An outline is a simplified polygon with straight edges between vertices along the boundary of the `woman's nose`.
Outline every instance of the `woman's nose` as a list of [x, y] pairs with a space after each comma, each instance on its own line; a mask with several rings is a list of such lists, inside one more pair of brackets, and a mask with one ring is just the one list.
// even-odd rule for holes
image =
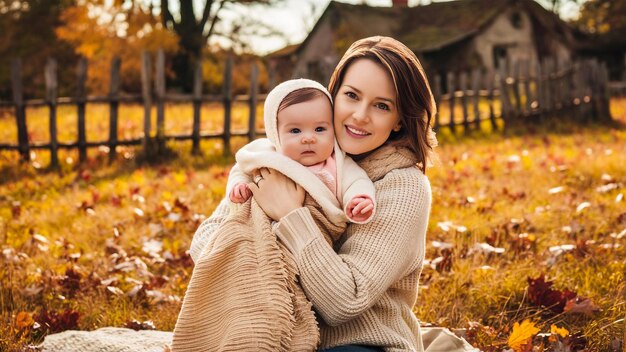
[[369, 118], [366, 104], [359, 104], [355, 109], [353, 112], [353, 118], [359, 122], [367, 122], [368, 118]]

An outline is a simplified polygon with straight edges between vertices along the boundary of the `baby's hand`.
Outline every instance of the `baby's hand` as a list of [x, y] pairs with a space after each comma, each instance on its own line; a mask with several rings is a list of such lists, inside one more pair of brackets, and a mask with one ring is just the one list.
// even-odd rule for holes
[[252, 195], [252, 193], [248, 187], [245, 183], [239, 183], [234, 186], [229, 196], [230, 200], [234, 203], [245, 203]]
[[370, 198], [360, 197], [354, 197], [350, 202], [347, 209], [347, 214], [349, 219], [356, 222], [363, 222], [370, 218], [373, 214], [374, 206], [373, 202]]

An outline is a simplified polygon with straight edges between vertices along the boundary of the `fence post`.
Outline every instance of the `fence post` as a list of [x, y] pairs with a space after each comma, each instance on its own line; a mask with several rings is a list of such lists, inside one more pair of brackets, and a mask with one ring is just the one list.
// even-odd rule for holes
[[87, 160], [86, 135], [85, 115], [86, 99], [86, 91], [85, 86], [87, 75], [87, 61], [85, 57], [80, 57], [77, 68], [77, 86], [76, 90], [77, 110], [78, 150], [79, 148], [79, 163], [85, 163]]
[[112, 163], [116, 156], [116, 149], [118, 141], [117, 129], [118, 125], [119, 94], [120, 80], [120, 75], [119, 77], [121, 62], [119, 57], [115, 57], [112, 61], [110, 69], [110, 92], [109, 96], [110, 102], [110, 112], [109, 155], [109, 163]]
[[514, 94], [516, 115], [520, 117], [523, 113], [521, 103], [520, 85], [521, 83], [521, 60], [517, 60], [514, 64], [513, 69], [514, 70], [512, 75], [513, 79], [513, 92]]
[[541, 69], [541, 61], [538, 60], [534, 62], [535, 74], [535, 95], [537, 99], [537, 104], [535, 107], [540, 116], [544, 107], [543, 104], [543, 79], [542, 75], [543, 73]]
[[499, 78], [500, 86], [501, 112], [502, 118], [504, 122], [505, 128], [507, 123], [510, 118], [511, 108], [511, 104], [508, 89], [508, 83], [509, 79], [506, 67], [507, 63], [504, 58], [500, 58], [499, 62], [500, 80]]
[[223, 145], [223, 154], [228, 157], [231, 153], [230, 149], [231, 127], [232, 89], [232, 73], [233, 59], [232, 54], [229, 53], [225, 68], [223, 87], [223, 96], [224, 118]]
[[142, 145], [145, 155], [148, 157], [152, 156], [153, 152], [151, 141], [151, 108], [152, 104], [151, 85], [151, 56], [149, 52], [143, 50], [142, 55], [141, 77], [142, 85], [142, 96], [144, 111], [144, 133]]
[[610, 111], [610, 95], [608, 87], [609, 79], [608, 69], [606, 63], [603, 62], [599, 67], [600, 85], [599, 90], [600, 98], [600, 102], [602, 114], [602, 121], [612, 121], [612, 117]]
[[461, 99], [461, 103], [463, 118], [463, 124], [464, 134], [469, 134], [469, 120], [467, 104], [467, 72], [461, 72], [459, 76], [459, 88], [462, 92]]
[[522, 73], [524, 77], [523, 84], [524, 88], [525, 102], [526, 113], [530, 115], [532, 107], [532, 99], [530, 87], [531, 76], [530, 73], [530, 60], [523, 60], [523, 68]]
[[591, 88], [591, 103], [593, 118], [595, 120], [599, 120], [601, 112], [600, 111], [600, 105], [598, 99], [599, 92], [599, 88], [600, 88], [598, 83], [600, 74], [599, 75], [598, 60], [592, 59], [589, 63], [589, 85]]
[[258, 87], [258, 67], [255, 61], [254, 63], [253, 61], [251, 69], [250, 89], [249, 108], [248, 134], [249, 141], [253, 141], [256, 137], [256, 118]]
[[474, 94], [473, 96], [474, 114], [474, 122], [476, 130], [480, 131], [481, 127], [480, 108], [479, 103], [480, 105], [480, 93], [481, 69], [474, 69], [472, 73], [472, 90]]
[[57, 127], [57, 102], [58, 92], [57, 69], [57, 65], [56, 60], [52, 58], [48, 58], [45, 68], [46, 99], [49, 110], [49, 121], [50, 143], [50, 156], [51, 168], [55, 169], [59, 167], [58, 156]]
[[21, 70], [21, 61], [19, 58], [12, 60], [11, 75], [13, 98], [14, 103], [18, 137], [18, 147], [22, 162], [27, 162], [30, 160], [30, 156], [28, 136], [27, 128], [25, 107], [23, 97]]
[[487, 90], [487, 97], [489, 108], [489, 118], [491, 125], [493, 131], [497, 131], [498, 128], [495, 117], [494, 100], [494, 89], [495, 73], [492, 71], [487, 71], [484, 77], [485, 81], [485, 85]]
[[165, 94], [166, 90], [165, 73], [165, 55], [163, 50], [159, 49], [157, 53], [156, 64], [155, 89], [156, 101], [156, 112], [157, 116], [156, 125], [156, 137], [159, 154], [160, 153], [164, 152], [165, 146], [164, 119], [165, 121], [164, 106]]
[[579, 122], [583, 121], [583, 94], [584, 96], [581, 78], [581, 65], [579, 61], [575, 61], [572, 65], [572, 85], [573, 95], [572, 101], [574, 112], [575, 119]]
[[452, 72], [448, 72], [446, 78], [447, 82], [447, 87], [449, 98], [450, 119], [449, 123], [449, 127], [452, 133], [454, 134], [456, 130], [455, 131], [455, 127], [454, 114], [455, 116], [454, 107], [455, 103], [454, 102], [455, 98], [454, 75]]
[[194, 73], [194, 82], [192, 99], [193, 101], [193, 120], [192, 143], [192, 155], [200, 155], [200, 128], [201, 114], [202, 92], [202, 64], [200, 59], [198, 59], [195, 64]]
[[270, 61], [267, 65], [268, 73], [268, 90], [269, 90], [273, 89], [276, 85], [276, 75], [277, 77], [276, 69], [276, 65], [274, 62]]
[[435, 130], [439, 131], [439, 116], [441, 115], [439, 112], [439, 108], [441, 105], [441, 76], [436, 74], [435, 79], [435, 89], [434, 93], [435, 97], [435, 105], [437, 109], [436, 112], [437, 112], [434, 117], [435, 119]]

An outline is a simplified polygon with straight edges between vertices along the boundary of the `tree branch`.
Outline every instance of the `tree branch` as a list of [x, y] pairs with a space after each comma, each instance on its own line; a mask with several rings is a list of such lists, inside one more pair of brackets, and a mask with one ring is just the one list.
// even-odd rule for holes
[[168, 0], [161, 0], [161, 10], [162, 24], [164, 28], [168, 28], [168, 22], [172, 23], [172, 26], [175, 28], [176, 24], [172, 15], [169, 9], [169, 7]]
[[[205, 43], [212, 34], [214, 30], [215, 26], [219, 19], [219, 13], [220, 11], [223, 7], [226, 1], [227, 0], [223, 0], [219, 2], [219, 4], [218, 8], [216, 11], [211, 21], [211, 24], [208, 32], [204, 35], [203, 36], [203, 41], [204, 39]], [[208, 13], [206, 10], [208, 6], [208, 4], [206, 8], [205, 6], [205, 14], [207, 14], [207, 21], [208, 19]], [[204, 29], [204, 24], [206, 23], [206, 19], [203, 23], [202, 29]], [[204, 17], [203, 15], [203, 19], [204, 21]]]
[[[209, 18], [211, 8], [214, 2], [213, 0], [208, 0], [206, 3], [204, 8], [202, 17], [199, 23], [199, 27], [203, 30]], [[220, 1], [220, 6], [218, 9], [218, 13], [221, 8], [223, 4], [223, 1]], [[217, 16], [217, 11], [216, 14]]]

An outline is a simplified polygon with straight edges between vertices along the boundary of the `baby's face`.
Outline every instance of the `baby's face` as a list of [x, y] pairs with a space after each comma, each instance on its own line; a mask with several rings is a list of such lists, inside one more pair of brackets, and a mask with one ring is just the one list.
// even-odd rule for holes
[[317, 97], [312, 100], [289, 106], [278, 113], [278, 133], [281, 146], [281, 153], [305, 166], [310, 166], [321, 162], [327, 159], [331, 156], [334, 145], [334, 134], [332, 118], [332, 108], [328, 99], [325, 97]]

